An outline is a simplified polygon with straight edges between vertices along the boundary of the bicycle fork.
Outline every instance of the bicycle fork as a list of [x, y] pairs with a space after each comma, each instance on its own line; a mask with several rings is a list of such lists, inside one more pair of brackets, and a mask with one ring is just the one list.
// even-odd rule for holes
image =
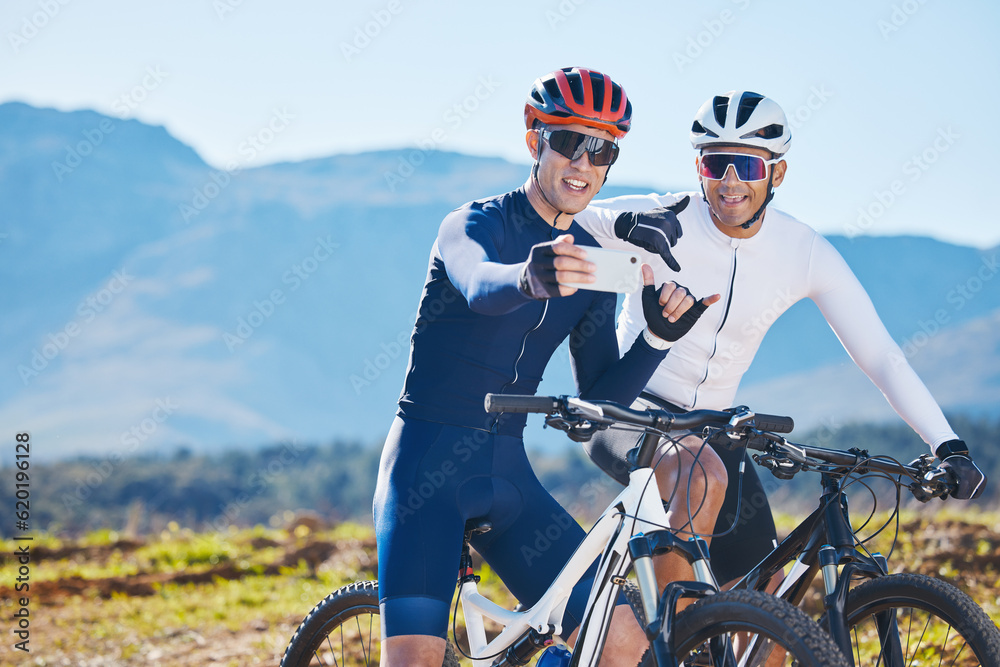
[[[845, 614], [846, 601], [852, 579], [857, 574], [870, 578], [888, 574], [887, 561], [881, 553], [873, 553], [870, 558], [863, 556], [856, 550], [854, 536], [848, 517], [847, 497], [843, 495], [838, 478], [824, 474], [822, 481], [825, 491], [824, 495], [828, 544], [822, 546], [817, 553], [824, 586], [824, 596], [823, 600], [829, 632], [846, 658], [850, 667], [854, 667], [854, 649]], [[880, 643], [880, 663], [888, 667], [900, 667], [904, 664], [895, 611], [890, 609], [875, 615]], [[837, 566], [841, 564], [845, 565], [839, 573]]]
[[[641, 598], [646, 625], [643, 630], [650, 643], [650, 649], [657, 667], [678, 667], [673, 649], [673, 621], [678, 600], [688, 597], [703, 597], [717, 591], [718, 587], [710, 568], [707, 543], [698, 535], [684, 541], [668, 530], [660, 530], [637, 535], [629, 540], [628, 546]], [[656, 578], [652, 558], [670, 552], [677, 552], [693, 567], [697, 581], [679, 582], [670, 582], [661, 595]]]

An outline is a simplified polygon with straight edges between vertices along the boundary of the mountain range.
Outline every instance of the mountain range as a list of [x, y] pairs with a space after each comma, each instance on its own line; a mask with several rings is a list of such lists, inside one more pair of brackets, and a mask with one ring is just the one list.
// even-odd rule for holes
[[[524, 182], [528, 167], [499, 159], [417, 149], [385, 150], [249, 168], [251, 153], [266, 149], [265, 134], [240, 149], [225, 170], [208, 164], [163, 128], [89, 111], [62, 111], [9, 102], [0, 106], [0, 282], [0, 421], [6, 434], [30, 431], [38, 458], [57, 459], [79, 454], [128, 456], [183, 447], [203, 451], [256, 446], [284, 439], [379, 441], [389, 426], [407, 361], [407, 344], [436, 229], [444, 215], [462, 202], [510, 190]], [[868, 289], [889, 330], [946, 410], [1000, 415], [1000, 292], [993, 283], [1000, 249], [983, 251], [924, 237], [830, 237]], [[759, 411], [792, 413], [802, 426], [891, 418], [892, 410], [852, 364], [813, 304], [796, 304], [770, 331], [739, 396]], [[540, 391], [568, 394], [572, 386], [565, 354], [552, 361]], [[601, 196], [650, 191], [640, 187], [608, 186]], [[553, 441], [533, 425], [527, 440]]]

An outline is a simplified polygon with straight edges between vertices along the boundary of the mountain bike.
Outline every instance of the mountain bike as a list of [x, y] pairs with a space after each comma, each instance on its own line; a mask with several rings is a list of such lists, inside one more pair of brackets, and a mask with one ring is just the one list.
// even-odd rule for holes
[[775, 594], [797, 606], [802, 602], [815, 576], [822, 572], [824, 613], [819, 623], [827, 629], [852, 665], [883, 665], [893, 667], [913, 665], [1000, 666], [1000, 630], [969, 596], [949, 583], [925, 575], [910, 573], [889, 574], [887, 557], [869, 551], [852, 525], [845, 489], [856, 483], [867, 485], [873, 476], [890, 480], [895, 487], [896, 508], [875, 535], [895, 520], [898, 534], [898, 515], [902, 488], [924, 502], [936, 497], [947, 498], [957, 486], [944, 469], [933, 465], [934, 458], [928, 453], [907, 464], [856, 448], [844, 451], [793, 443], [775, 431], [790, 432], [791, 420], [787, 418], [775, 429], [762, 428], [751, 421], [732, 426], [706, 428], [704, 434], [711, 444], [753, 450], [752, 460], [785, 481], [804, 471], [818, 472], [821, 492], [818, 508], [802, 521], [777, 547], [735, 585], [732, 590], [764, 590], [774, 577], [790, 566]]
[[[757, 590], [719, 591], [709, 568], [707, 544], [698, 535], [684, 540], [669, 530], [652, 465], [657, 443], [673, 429], [696, 429], [712, 424], [735, 429], [754, 416], [748, 412], [738, 414], [699, 410], [679, 416], [663, 410], [635, 411], [610, 402], [561, 397], [489, 395], [485, 398], [488, 412], [535, 412], [547, 415], [546, 422], [576, 438], [587, 437], [587, 432], [620, 423], [642, 430], [644, 435], [633, 462], [629, 484], [607, 508], [543, 595], [527, 609], [506, 610], [479, 593], [469, 547], [469, 537], [490, 527], [481, 521], [471, 521], [467, 526], [458, 575], [457, 605], [462, 604], [468, 645], [460, 646], [452, 623], [453, 648], [449, 645], [446, 661], [456, 665], [456, 652], [469, 659], [475, 667], [526, 665], [560, 636], [563, 613], [571, 591], [596, 560], [598, 567], [570, 662], [573, 667], [597, 665], [602, 652], [616, 650], [607, 640], [611, 616], [623, 588], [649, 643], [648, 660], [657, 666], [700, 665], [732, 666], [763, 664], [742, 648], [752, 637], [755, 655], [767, 655], [774, 646], [785, 652], [785, 664], [843, 667], [846, 661], [827, 634], [803, 612], [784, 601]], [[377, 664], [380, 658], [380, 635], [377, 581], [351, 583], [328, 596], [307, 615], [288, 645], [281, 666]], [[662, 591], [653, 572], [652, 556], [669, 552], [680, 554], [693, 566], [696, 581], [670, 582]], [[503, 629], [488, 637], [484, 620], [489, 619]], [[685, 610], [677, 612], [678, 600], [695, 598]], [[634, 584], [625, 578], [634, 570]]]

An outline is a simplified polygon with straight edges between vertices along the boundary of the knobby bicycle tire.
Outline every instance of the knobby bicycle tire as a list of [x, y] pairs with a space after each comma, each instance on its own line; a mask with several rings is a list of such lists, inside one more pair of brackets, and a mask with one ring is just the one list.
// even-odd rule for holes
[[[848, 663], [829, 635], [803, 612], [786, 601], [761, 592], [748, 590], [736, 590], [719, 592], [697, 601], [677, 616], [674, 627], [674, 648], [677, 660], [687, 665], [729, 665], [726, 653], [730, 649], [728, 640], [739, 633], [749, 633], [757, 636], [757, 651], [747, 665], [751, 667], [767, 664], [774, 650], [780, 647], [786, 654], [781, 664], [805, 667], [846, 667]], [[655, 663], [648, 649], [640, 661], [640, 667], [651, 667]]]
[[[894, 667], [918, 664], [950, 665], [956, 667], [1000, 667], [1000, 631], [987, 615], [968, 595], [949, 583], [925, 575], [904, 573], [874, 578], [858, 585], [849, 592], [845, 607], [845, 615], [852, 642], [855, 662], [857, 666], [874, 665]], [[879, 631], [879, 621], [886, 622], [894, 610], [899, 639], [898, 653], [893, 653]]]
[[[330, 594], [310, 611], [293, 635], [281, 661], [281, 667], [306, 667], [324, 665], [336, 665], [340, 667], [349, 667], [353, 665], [378, 666], [381, 657], [378, 588], [376, 581], [362, 581], [347, 585]], [[447, 643], [443, 667], [458, 667], [459, 663], [452, 646]]]

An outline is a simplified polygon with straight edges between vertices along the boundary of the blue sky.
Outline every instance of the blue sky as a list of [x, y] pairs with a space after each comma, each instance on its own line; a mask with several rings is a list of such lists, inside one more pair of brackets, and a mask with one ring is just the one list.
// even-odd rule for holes
[[795, 121], [789, 173], [774, 203], [827, 234], [920, 234], [984, 248], [1000, 245], [1000, 226], [989, 198], [998, 174], [994, 110], [1000, 107], [999, 4], [985, 0], [852, 0], [845, 2], [794, 2], [790, 0], [714, 0], [700, 3], [551, 0], [495, 3], [374, 0], [347, 2], [248, 0], [177, 0], [170, 2], [129, 2], [122, 0], [10, 0], [0, 12], [0, 101], [16, 100], [68, 110], [86, 108], [162, 125], [217, 167], [240, 157], [239, 146], [280, 113], [291, 119], [286, 128], [254, 156], [254, 164], [299, 160], [339, 153], [422, 145], [527, 163], [522, 116], [523, 102], [534, 77], [562, 66], [581, 65], [604, 70], [623, 83], [635, 107], [634, 125], [609, 182], [658, 188], [693, 188], [693, 154], [686, 136], [694, 113], [707, 97], [736, 88], [748, 88], [775, 98]]

